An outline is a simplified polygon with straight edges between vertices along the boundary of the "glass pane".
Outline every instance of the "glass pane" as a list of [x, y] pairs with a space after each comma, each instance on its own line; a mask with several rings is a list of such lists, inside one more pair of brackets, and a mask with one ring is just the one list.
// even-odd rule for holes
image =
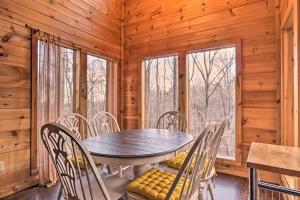
[[74, 88], [73, 90], [74, 84], [73, 68], [74, 64], [74, 50], [62, 47], [60, 47], [60, 115], [64, 115], [73, 112], [74, 92]]
[[232, 48], [226, 48], [197, 52], [189, 54], [188, 53], [189, 76], [190, 108], [190, 132], [196, 136], [201, 133], [205, 126], [211, 123], [220, 123], [225, 120], [230, 122], [223, 136], [218, 154], [218, 156], [230, 159], [235, 159], [235, 136], [236, 88], [236, 50], [233, 46]]
[[87, 84], [88, 88], [87, 109], [87, 116], [89, 121], [91, 121], [94, 115], [99, 112], [102, 111], [106, 111], [106, 96], [107, 74], [107, 62], [105, 59], [89, 55], [87, 57]]
[[178, 60], [177, 56], [170, 56], [168, 57], [157, 58], [146, 60], [144, 61], [145, 71], [145, 115], [146, 119], [145, 126], [147, 128], [156, 128], [157, 121], [162, 114], [169, 111], [178, 111], [178, 64]]

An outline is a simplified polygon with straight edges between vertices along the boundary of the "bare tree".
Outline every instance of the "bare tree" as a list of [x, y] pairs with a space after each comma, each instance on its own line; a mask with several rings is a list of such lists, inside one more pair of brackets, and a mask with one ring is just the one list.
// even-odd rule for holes
[[[161, 114], [168, 111], [173, 110], [177, 110], [177, 84], [178, 80], [177, 73], [177, 56], [171, 57], [157, 58], [146, 60], [145, 63], [146, 70], [145, 71], [145, 79], [146, 87], [145, 85], [146, 92], [145, 97], [146, 95], [146, 103], [147, 127], [156, 127], [156, 122]], [[153, 68], [153, 70], [150, 69]]]
[[[190, 73], [189, 77], [191, 101], [190, 104], [191, 118], [192, 122], [191, 126], [193, 134], [199, 134], [207, 124], [213, 122], [219, 122], [225, 119], [232, 121], [234, 119], [235, 113], [234, 107], [235, 101], [235, 48], [223, 48], [223, 49], [203, 51], [189, 54], [189, 63]], [[234, 146], [228, 145], [230, 149], [227, 154], [230, 155]], [[229, 131], [232, 137], [234, 135], [234, 126], [232, 126], [232, 130]]]
[[88, 56], [88, 69], [87, 73], [88, 93], [88, 117], [89, 119], [93, 116], [98, 112], [107, 110], [106, 109], [106, 95], [107, 73], [107, 61], [104, 59], [93, 56]]
[[74, 84], [73, 77], [73, 64], [74, 66], [73, 59], [73, 55], [74, 51], [66, 48], [60, 47], [60, 89], [61, 95], [60, 93], [61, 99], [60, 98], [61, 104], [60, 102], [61, 107], [60, 110], [61, 114], [65, 114], [73, 111], [73, 82]]
[[159, 59], [156, 59], [156, 80], [155, 78], [156, 82], [156, 101], [157, 109], [156, 114], [158, 119], [160, 114], [159, 106], [158, 106], [160, 103], [160, 90], [159, 86], [160, 88], [159, 77]]

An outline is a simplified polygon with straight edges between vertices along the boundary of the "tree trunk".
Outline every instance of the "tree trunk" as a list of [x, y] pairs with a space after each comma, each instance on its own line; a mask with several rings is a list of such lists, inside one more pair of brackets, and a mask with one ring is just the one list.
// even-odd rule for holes
[[157, 105], [156, 103], [157, 109], [157, 119], [158, 119], [160, 115], [159, 108], [160, 103], [159, 94], [160, 93], [159, 88], [159, 72], [158, 67], [159, 69], [158, 59], [156, 59], [156, 101]]
[[177, 103], [177, 96], [176, 98], [177, 94], [176, 96], [177, 90], [177, 61], [176, 56], [173, 56], [173, 66], [174, 70], [173, 77], [173, 110], [177, 110], [176, 106], [177, 107], [176, 101]]

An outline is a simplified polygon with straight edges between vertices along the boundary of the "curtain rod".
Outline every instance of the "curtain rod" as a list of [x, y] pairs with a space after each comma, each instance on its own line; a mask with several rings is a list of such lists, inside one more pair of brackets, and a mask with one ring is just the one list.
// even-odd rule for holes
[[44, 31], [39, 30], [41, 29], [36, 29], [32, 27], [27, 24], [24, 26], [29, 29], [30, 29], [31, 33], [31, 36], [37, 36], [42, 42], [46, 42], [53, 43], [57, 45], [59, 45], [60, 44], [61, 38], [58, 36], [53, 35]]
[[[33, 27], [27, 24], [25, 24], [25, 27], [29, 29], [31, 33], [32, 36], [34, 36], [36, 35], [41, 38], [48, 38], [60, 42], [58, 43], [62, 43], [70, 47], [71, 49], [72, 47], [75, 49], [83, 49], [88, 51], [92, 54], [90, 55], [98, 55], [98, 56], [106, 59], [106, 60], [114, 62], [115, 61], [119, 60], [119, 58], [112, 58], [107, 55], [104, 54], [99, 52], [99, 54], [96, 53], [99, 51], [96, 51], [87, 47], [83, 46], [79, 44], [75, 44], [74, 42], [66, 40], [58, 36], [56, 36], [52, 34], [48, 33], [37, 28], [33, 28]], [[41, 35], [42, 34], [44, 35]]]

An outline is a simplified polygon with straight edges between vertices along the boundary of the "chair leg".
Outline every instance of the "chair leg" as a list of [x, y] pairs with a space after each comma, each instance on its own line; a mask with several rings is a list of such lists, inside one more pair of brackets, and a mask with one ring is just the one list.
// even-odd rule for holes
[[128, 196], [126, 195], [128, 194], [124, 194], [123, 196], [118, 199], [119, 200], [129, 200]]
[[107, 165], [107, 170], [109, 174], [112, 174], [112, 170], [110, 165]]
[[200, 189], [198, 195], [198, 200], [204, 200], [203, 193], [202, 189], [201, 191]]
[[123, 169], [122, 164], [119, 168], [119, 175], [122, 179], [123, 175]]
[[60, 200], [62, 196], [63, 190], [62, 192], [62, 187], [61, 185], [59, 191], [58, 195], [57, 200]]
[[214, 187], [211, 181], [209, 181], [208, 184], [208, 190], [210, 194], [212, 200], [215, 200], [216, 199], [214, 193]]

